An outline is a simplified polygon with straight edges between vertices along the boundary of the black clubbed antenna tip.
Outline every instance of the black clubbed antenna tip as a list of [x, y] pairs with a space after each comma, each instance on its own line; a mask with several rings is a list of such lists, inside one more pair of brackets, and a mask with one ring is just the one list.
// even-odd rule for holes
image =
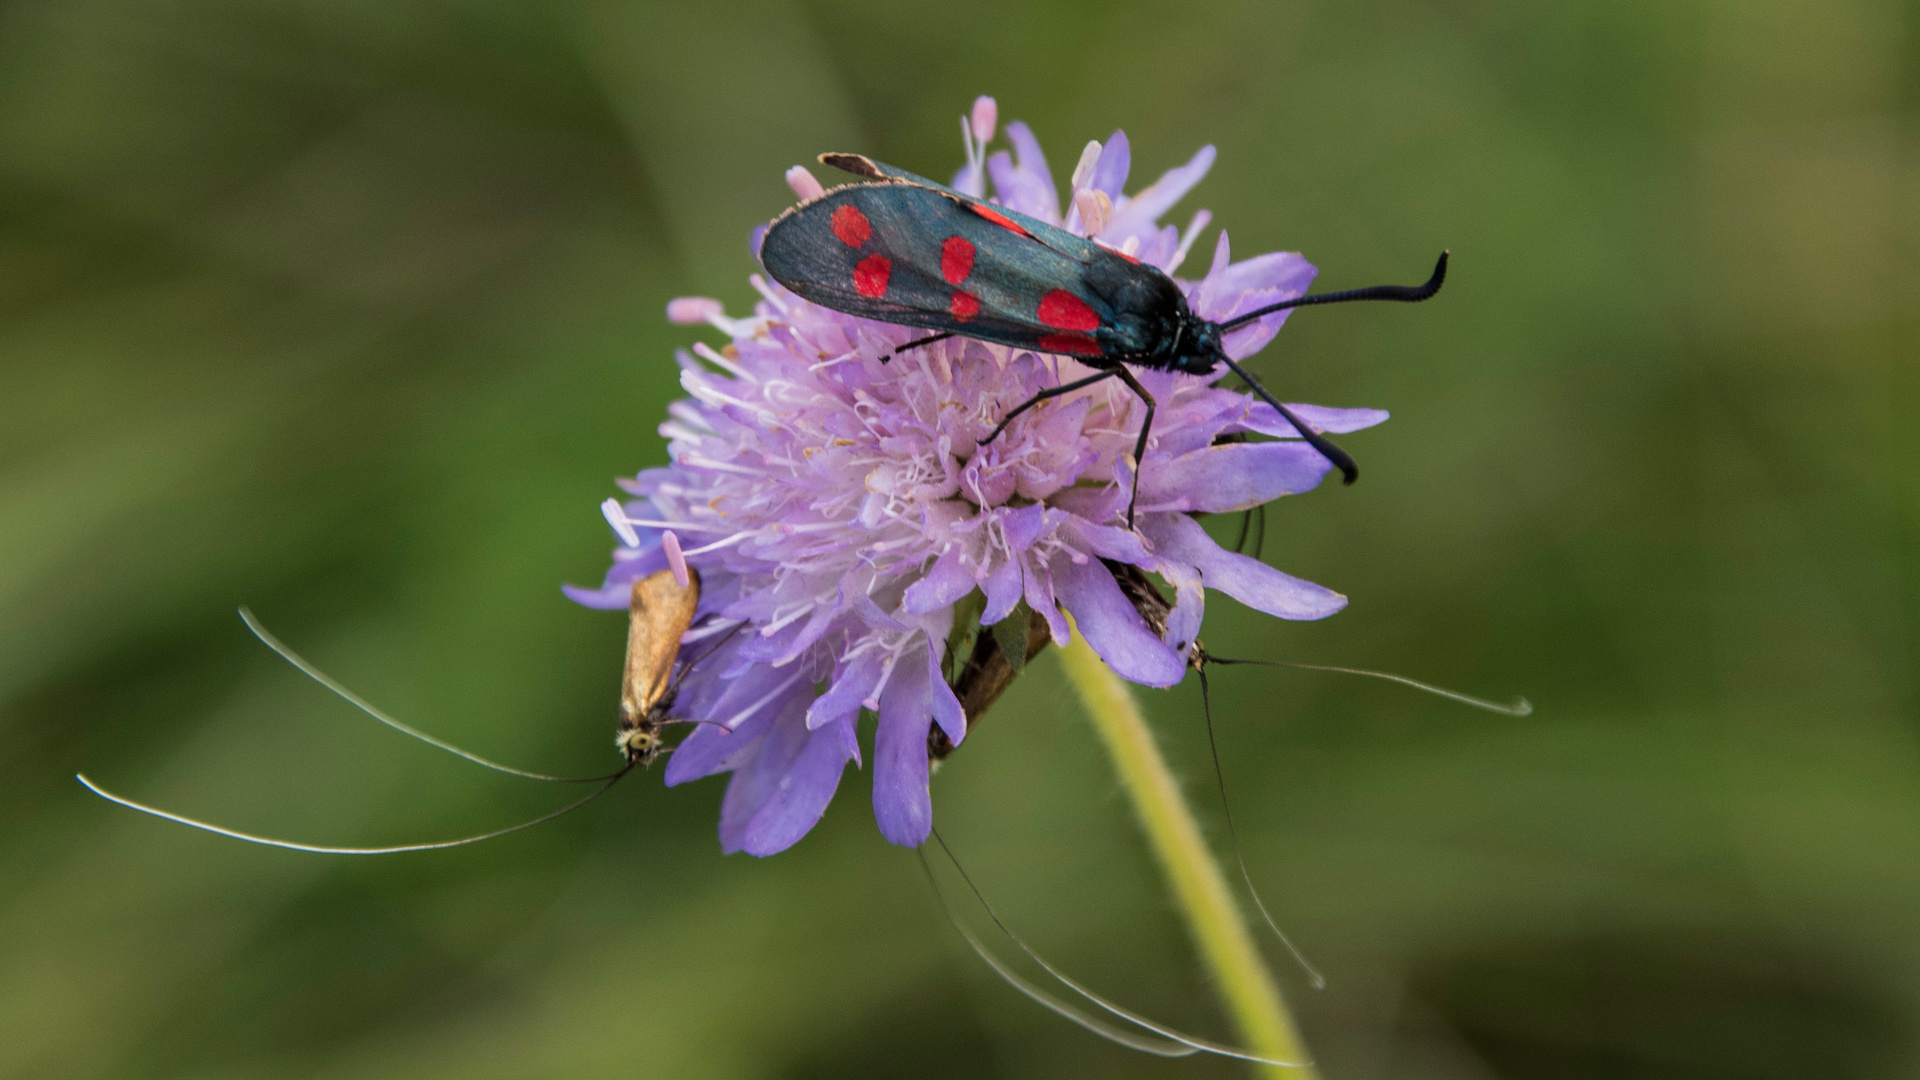
[[1330, 293], [1308, 295], [1246, 313], [1219, 324], [1222, 331], [1229, 331], [1272, 313], [1293, 308], [1326, 304], [1362, 301], [1420, 302], [1429, 299], [1439, 291], [1445, 280], [1450, 251], [1442, 251], [1429, 280], [1420, 286], [1385, 285]]

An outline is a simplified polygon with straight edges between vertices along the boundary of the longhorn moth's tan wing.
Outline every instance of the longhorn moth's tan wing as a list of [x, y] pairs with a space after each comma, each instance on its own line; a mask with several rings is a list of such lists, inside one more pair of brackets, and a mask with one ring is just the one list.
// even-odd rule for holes
[[682, 639], [693, 620], [701, 592], [699, 575], [689, 567], [689, 584], [683, 588], [676, 582], [670, 570], [662, 570], [635, 582], [631, 593], [629, 633], [620, 709], [623, 728], [640, 724], [668, 690]]

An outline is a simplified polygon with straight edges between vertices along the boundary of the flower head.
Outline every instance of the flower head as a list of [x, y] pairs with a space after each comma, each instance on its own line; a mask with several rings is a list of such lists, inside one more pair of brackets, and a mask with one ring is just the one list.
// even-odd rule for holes
[[[755, 274], [761, 298], [750, 318], [730, 318], [716, 301], [684, 297], [668, 306], [674, 322], [707, 321], [731, 342], [678, 355], [686, 398], [668, 407], [669, 464], [620, 482], [632, 499], [606, 507], [623, 542], [601, 588], [566, 590], [589, 607], [625, 608], [634, 579], [670, 566], [697, 568], [704, 584], [698, 620], [683, 640], [682, 659], [695, 658], [674, 703], [675, 715], [702, 721], [674, 752], [665, 773], [668, 785], [731, 771], [719, 829], [724, 850], [771, 855], [805, 836], [833, 797], [848, 761], [862, 761], [855, 728], [862, 709], [875, 713], [873, 805], [882, 834], [895, 843], [917, 847], [932, 827], [927, 740], [933, 724], [957, 745], [968, 722], [946, 676], [949, 639], [1028, 609], [1065, 643], [1069, 613], [1091, 647], [1123, 678], [1154, 687], [1181, 681], [1209, 587], [1282, 619], [1320, 619], [1344, 607], [1345, 597], [1215, 545], [1193, 515], [1243, 510], [1315, 487], [1331, 467], [1270, 407], [1203, 377], [1147, 370], [1137, 375], [1161, 405], [1140, 469], [1136, 529], [1125, 528], [1142, 403], [1111, 381], [1043, 403], [982, 446], [1003, 415], [1041, 391], [1090, 372], [1070, 359], [956, 338], [885, 357], [925, 332], [850, 316], [812, 304]], [[1211, 167], [1212, 146], [1131, 196], [1124, 194], [1130, 154], [1124, 133], [1088, 146], [1063, 200], [1033, 133], [1020, 121], [1004, 125], [1012, 151], [987, 152], [998, 110], [984, 97], [961, 123], [968, 158], [952, 186], [995, 201], [1116, 248], [1173, 274], [1210, 218], [1201, 210], [1184, 231], [1158, 221]], [[1272, 253], [1234, 264], [1223, 231], [1205, 276], [1181, 283], [1197, 315], [1215, 321], [1304, 294], [1316, 270], [1296, 253]], [[1162, 637], [1117, 586], [1109, 562], [1159, 575], [1175, 592]], [[1385, 420], [1384, 411], [1295, 406], [1301, 418], [1327, 432], [1350, 432]], [[1228, 334], [1225, 348], [1237, 360], [1265, 346], [1288, 315], [1282, 311]], [[803, 198], [821, 189], [805, 168], [786, 176]]]

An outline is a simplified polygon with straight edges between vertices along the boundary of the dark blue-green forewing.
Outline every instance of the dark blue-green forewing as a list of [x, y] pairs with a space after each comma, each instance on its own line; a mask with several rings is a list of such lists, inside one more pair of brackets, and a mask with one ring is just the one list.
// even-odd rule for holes
[[769, 274], [791, 291], [824, 307], [875, 320], [955, 333], [1014, 347], [1089, 357], [1122, 355], [1137, 350], [1138, 328], [1087, 285], [1088, 269], [1124, 261], [1133, 272], [1153, 271], [1081, 237], [892, 168], [857, 159], [877, 180], [834, 189], [776, 219], [766, 234], [760, 256]]

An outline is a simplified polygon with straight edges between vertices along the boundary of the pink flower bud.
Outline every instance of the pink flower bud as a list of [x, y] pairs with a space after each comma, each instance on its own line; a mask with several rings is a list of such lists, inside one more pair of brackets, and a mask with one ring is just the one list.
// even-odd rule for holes
[[680, 297], [669, 301], [667, 308], [667, 318], [672, 323], [682, 325], [693, 325], [705, 323], [724, 314], [724, 306], [719, 300], [703, 297]]
[[662, 547], [676, 582], [683, 589], [689, 587], [690, 579], [687, 563], [676, 534], [668, 529], [662, 536]]
[[982, 94], [972, 105], [970, 126], [973, 136], [979, 144], [984, 145], [992, 140], [997, 126], [997, 104], [994, 98]]
[[825, 191], [822, 185], [804, 166], [796, 165], [786, 171], [785, 178], [789, 186], [802, 201], [809, 201], [822, 195]]

